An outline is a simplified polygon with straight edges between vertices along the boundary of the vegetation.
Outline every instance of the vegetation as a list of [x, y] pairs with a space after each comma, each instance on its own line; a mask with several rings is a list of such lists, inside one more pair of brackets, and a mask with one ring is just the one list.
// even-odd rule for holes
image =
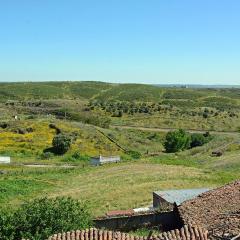
[[53, 147], [55, 153], [59, 154], [63, 154], [67, 152], [70, 148], [71, 144], [71, 138], [68, 136], [63, 134], [60, 134], [56, 135], [53, 139], [52, 143]]
[[181, 129], [178, 130], [169, 132], [168, 133], [166, 136], [166, 139], [164, 143], [164, 144], [166, 151], [167, 152], [172, 153], [170, 152], [175, 152], [182, 151], [189, 148], [191, 143], [191, 136], [183, 130]]
[[196, 147], [201, 146], [207, 143], [211, 140], [212, 140], [212, 136], [207, 132], [208, 133], [202, 134], [195, 133], [191, 134], [191, 141], [190, 145], [192, 149], [193, 148]]
[[1, 83], [0, 100], [0, 119], [5, 120], [10, 118], [15, 115], [32, 119], [50, 115], [60, 119], [76, 121], [101, 127], [107, 128], [111, 125], [126, 125], [182, 129], [195, 129], [208, 131], [212, 130], [225, 131], [236, 131], [239, 127], [240, 89], [198, 89], [170, 88], [139, 84], [113, 84], [97, 82], [45, 82], [43, 83]]
[[160, 228], [159, 230], [160, 227], [156, 227], [158, 226], [154, 227], [151, 227], [153, 228], [147, 227], [147, 228], [145, 227], [137, 229], [133, 231], [131, 231], [128, 233], [134, 236], [139, 236], [148, 237], [149, 235], [151, 236], [155, 235], [156, 236], [160, 234], [162, 232]]
[[[0, 208], [5, 213], [0, 215], [0, 232], [11, 236], [13, 225], [18, 230], [19, 222], [23, 221], [24, 232], [12, 233], [22, 237], [39, 238], [39, 232], [33, 230], [32, 223], [37, 220], [37, 206], [48, 213], [49, 218], [42, 218], [41, 227], [55, 214], [54, 206], [63, 207], [65, 201], [75, 204], [75, 200], [56, 200], [55, 197], [69, 196], [82, 201], [89, 200], [88, 205], [96, 217], [110, 210], [149, 206], [152, 199], [152, 191], [156, 190], [207, 187], [219, 186], [240, 177], [239, 172], [240, 136], [239, 132], [240, 100], [240, 89], [200, 89], [166, 88], [155, 86], [136, 84], [112, 84], [96, 82], [47, 82], [43, 83], [0, 83], [0, 156], [11, 156], [12, 165], [0, 165]], [[121, 163], [95, 167], [89, 166], [89, 157], [99, 155], [121, 155]], [[58, 227], [50, 226], [47, 233], [59, 231], [63, 226], [75, 227], [69, 225], [63, 213], [60, 217], [65, 220], [57, 222]], [[213, 157], [212, 152], [217, 150], [223, 153], [220, 157]], [[29, 219], [29, 223], [25, 222], [29, 213], [34, 217]], [[38, 200], [47, 194], [51, 199]], [[26, 200], [38, 198], [23, 205]], [[145, 229], [138, 230], [146, 235]], [[71, 207], [66, 202], [66, 208]], [[16, 220], [12, 221], [15, 213]]]
[[4, 168], [7, 173], [0, 176], [0, 207], [7, 210], [15, 208], [25, 201], [47, 195], [52, 198], [58, 196], [68, 196], [88, 202], [94, 216], [102, 215], [111, 210], [128, 209], [147, 206], [152, 202], [152, 192], [158, 190], [189, 188], [210, 187], [218, 186], [240, 177], [239, 172], [239, 162], [237, 157], [229, 161], [216, 159], [209, 167], [209, 158], [204, 163], [205, 156], [199, 161], [183, 153], [178, 156], [169, 156], [169, 154], [159, 157], [147, 160], [139, 160], [132, 162], [125, 162], [97, 167], [81, 166], [73, 168], [48, 167], [40, 168], [31, 168], [22, 166], [14, 167], [9, 166]]
[[13, 212], [2, 212], [0, 215], [0, 239], [4, 240], [25, 239], [32, 239], [37, 240], [46, 239], [52, 234], [64, 231], [69, 231], [73, 229], [83, 229], [88, 228], [92, 224], [91, 220], [91, 216], [87, 205], [86, 204], [70, 198], [60, 197], [59, 198], [49, 199], [45, 198], [37, 199], [25, 203]]
[[187, 149], [196, 147], [201, 146], [207, 143], [211, 140], [212, 140], [212, 136], [207, 131], [205, 134], [201, 134], [197, 133], [190, 134], [185, 131], [181, 129], [174, 131], [167, 132], [166, 138], [164, 144], [166, 151], [166, 152], [171, 153], [172, 151], [172, 153], [185, 150]]

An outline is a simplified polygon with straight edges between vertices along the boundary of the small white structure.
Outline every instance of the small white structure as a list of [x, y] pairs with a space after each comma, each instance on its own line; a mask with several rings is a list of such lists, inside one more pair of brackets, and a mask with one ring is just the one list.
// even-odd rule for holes
[[91, 165], [98, 166], [96, 165], [100, 165], [108, 163], [115, 163], [120, 161], [120, 159], [121, 161], [120, 156], [101, 156], [101, 155], [97, 157], [92, 157], [90, 160]]
[[150, 212], [156, 210], [152, 207], [143, 207], [141, 208], [136, 208], [132, 210], [136, 213], [145, 213]]
[[0, 164], [10, 164], [11, 160], [10, 157], [3, 156], [5, 157], [1, 156], [0, 157]]

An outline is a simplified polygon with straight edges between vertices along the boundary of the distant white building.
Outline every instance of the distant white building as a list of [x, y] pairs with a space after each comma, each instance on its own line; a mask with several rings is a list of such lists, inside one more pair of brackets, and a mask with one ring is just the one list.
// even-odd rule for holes
[[97, 157], [92, 157], [90, 160], [91, 165], [94, 165], [95, 166], [104, 164], [109, 163], [115, 163], [120, 161], [120, 159], [121, 161], [120, 156], [101, 156], [101, 155]]
[[0, 156], [0, 164], [9, 164], [11, 161], [10, 157], [2, 156]]

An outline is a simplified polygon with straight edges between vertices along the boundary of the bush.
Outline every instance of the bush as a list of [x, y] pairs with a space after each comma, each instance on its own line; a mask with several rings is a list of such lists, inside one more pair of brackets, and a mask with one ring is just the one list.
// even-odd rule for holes
[[141, 153], [138, 153], [140, 152], [130, 150], [130, 151], [127, 152], [128, 155], [132, 157], [130, 158], [136, 159], [140, 159], [141, 157]]
[[10, 214], [2, 213], [0, 216], [0, 239], [6, 240], [19, 239], [25, 238], [26, 239], [35, 239], [33, 240], [47, 239], [51, 235], [55, 233], [69, 231], [75, 229], [83, 229], [88, 228], [92, 224], [91, 220], [91, 216], [88, 208], [86, 204], [70, 198], [58, 198], [52, 199], [42, 198], [27, 203], [23, 205], [17, 210]]
[[207, 140], [206, 136], [205, 138], [203, 134], [195, 133], [191, 135], [191, 148], [194, 148], [195, 147], [204, 145], [207, 141]]
[[89, 159], [89, 156], [81, 154], [78, 152], [74, 152], [72, 156], [73, 159], [80, 161], [89, 161], [90, 157]]
[[1, 122], [0, 124], [0, 128], [7, 129], [5, 128], [9, 127], [9, 124], [4, 122]]
[[203, 118], [208, 118], [208, 114], [209, 113], [205, 112], [202, 114]]
[[90, 158], [89, 156], [84, 154], [80, 154], [79, 152], [74, 152], [71, 156], [67, 156], [62, 160], [65, 162], [87, 162], [91, 159]]
[[54, 156], [55, 155], [51, 152], [45, 152], [41, 153], [42, 154], [38, 157], [42, 160], [48, 160]]
[[59, 134], [57, 135], [53, 138], [52, 145], [54, 149], [54, 152], [57, 154], [62, 154], [66, 153], [69, 149], [71, 145], [71, 138], [68, 136], [64, 134]]
[[4, 212], [0, 212], [0, 239], [3, 240], [13, 240], [14, 238], [14, 227], [12, 223], [12, 218], [10, 213]]
[[61, 131], [55, 124], [51, 123], [49, 124], [49, 128], [57, 130], [56, 131], [56, 133], [57, 135], [61, 133]]
[[190, 148], [191, 139], [190, 135], [183, 130], [181, 129], [178, 130], [170, 132], [167, 133], [166, 138], [164, 144], [164, 146], [166, 150], [166, 152], [171, 153], [181, 151]]

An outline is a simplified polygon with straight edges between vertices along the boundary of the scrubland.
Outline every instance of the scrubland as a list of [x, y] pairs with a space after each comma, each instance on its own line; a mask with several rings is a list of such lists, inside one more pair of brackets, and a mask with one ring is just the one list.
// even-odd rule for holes
[[[199, 89], [161, 88], [156, 86], [127, 84], [111, 84], [96, 82], [64, 82], [50, 83], [24, 83], [0, 84], [0, 156], [11, 156], [12, 161], [11, 165], [0, 165], [1, 174], [0, 179], [0, 208], [14, 208], [26, 200], [43, 196], [68, 196], [89, 201], [94, 215], [98, 216], [109, 210], [124, 209], [151, 205], [152, 191], [156, 190], [219, 186], [240, 177], [240, 164], [239, 160], [240, 148], [239, 118], [240, 114], [240, 89]], [[202, 146], [175, 153], [166, 153], [163, 144], [168, 130], [180, 128], [190, 132], [195, 130], [204, 132], [210, 131], [213, 138], [210, 142]], [[52, 140], [58, 129], [72, 138], [71, 148], [64, 155], [44, 154], [52, 145]], [[96, 167], [89, 166], [89, 157], [99, 155], [121, 155], [122, 163]], [[219, 157], [212, 156], [212, 151], [220, 151], [224, 154]], [[46, 167], [29, 167], [30, 164], [44, 165]], [[138, 158], [134, 157], [133, 153], [138, 153]], [[18, 116], [16, 121], [13, 116]]]

